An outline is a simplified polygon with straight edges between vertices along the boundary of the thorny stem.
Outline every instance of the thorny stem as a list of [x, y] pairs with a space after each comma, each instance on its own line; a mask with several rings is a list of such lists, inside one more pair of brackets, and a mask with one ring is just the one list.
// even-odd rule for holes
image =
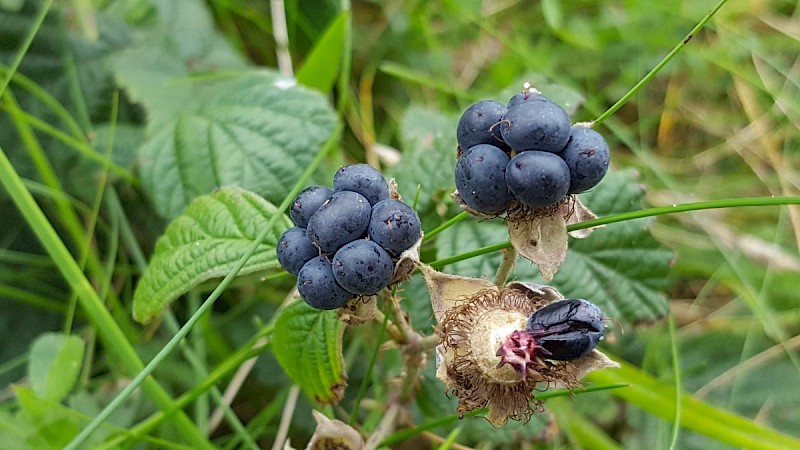
[[401, 386], [399, 399], [400, 403], [404, 405], [410, 402], [414, 397], [414, 391], [417, 386], [421, 371], [425, 362], [425, 350], [419, 344], [421, 340], [419, 333], [415, 333], [413, 344], [407, 346], [404, 352], [404, 357], [405, 371]]
[[426, 359], [426, 353], [436, 347], [442, 340], [438, 334], [423, 335], [413, 329], [407, 315], [394, 295], [390, 295], [387, 300], [389, 304], [389, 313], [391, 320], [387, 320], [382, 311], [376, 311], [375, 320], [386, 324], [386, 330], [391, 339], [399, 345], [403, 353], [404, 371], [402, 380], [398, 388], [390, 394], [389, 407], [384, 417], [366, 444], [366, 449], [375, 449], [382, 442], [383, 438], [394, 430], [403, 415], [401, 413], [413, 399], [418, 380]]
[[402, 341], [402, 334], [398, 328], [393, 322], [392, 320], [388, 320], [382, 311], [376, 310], [374, 319], [381, 324], [386, 323], [386, 330], [392, 340], [398, 343]]
[[494, 280], [494, 284], [498, 286], [503, 286], [505, 283], [514, 264], [516, 260], [517, 253], [513, 246], [502, 250], [503, 256], [502, 262], [498, 268], [497, 274]]
[[415, 338], [414, 334], [417, 334], [412, 328], [409, 323], [405, 312], [400, 305], [396, 297], [393, 295], [389, 297], [391, 309], [391, 314], [397, 329], [399, 332], [399, 340], [396, 340], [398, 344], [404, 345], [407, 344]]

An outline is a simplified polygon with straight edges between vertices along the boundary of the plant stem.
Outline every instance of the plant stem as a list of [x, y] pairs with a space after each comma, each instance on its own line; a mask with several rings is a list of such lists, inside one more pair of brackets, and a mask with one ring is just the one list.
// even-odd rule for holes
[[281, 74], [287, 77], [293, 77], [293, 72], [291, 56], [289, 50], [288, 31], [286, 19], [284, 0], [270, 0], [270, 6], [273, 29], [273, 33], [276, 44], [276, 53], [279, 70]]
[[426, 241], [430, 239], [441, 232], [457, 223], [465, 219], [469, 216], [469, 212], [463, 211], [462, 212], [430, 231], [426, 233], [423, 238], [423, 241]]
[[[756, 206], [772, 206], [800, 204], [800, 196], [787, 196], [783, 197], [756, 197], [727, 199], [698, 202], [651, 208], [611, 215], [606, 217], [595, 219], [574, 224], [567, 227], [568, 232], [620, 222], [650, 217], [701, 210]], [[507, 241], [490, 245], [457, 255], [445, 258], [429, 263], [432, 267], [438, 268], [464, 260], [511, 247], [511, 243]]]
[[376, 450], [380, 445], [384, 438], [394, 431], [396, 421], [399, 411], [399, 405], [393, 403], [386, 412], [383, 418], [366, 443], [364, 449], [367, 450]]
[[0, 83], [0, 97], [2, 97], [12, 78], [18, 69], [22, 61], [44, 21], [53, 4], [53, 0], [47, 0], [39, 11], [28, 34], [19, 49], [18, 49], [5, 78]]
[[494, 282], [495, 286], [504, 286], [516, 260], [517, 253], [513, 246], [502, 250], [503, 258], [497, 272]]
[[133, 392], [177, 346], [180, 341], [184, 338], [205, 313], [209, 311], [215, 302], [237, 275], [262, 243], [294, 198], [308, 181], [316, 168], [332, 148], [336, 147], [342, 128], [340, 124], [329, 140], [296, 183], [292, 190], [286, 197], [260, 233], [231, 270], [198, 309], [169, 341], [137, 375], [94, 419], [70, 444], [67, 448], [73, 449], [84, 442], [116, 409], [120, 407], [123, 401], [130, 396]]
[[[384, 333], [388, 332], [389, 321], [387, 316], [382, 311], [378, 310], [376, 312], [376, 318], [382, 325], [375, 345], [375, 349], [372, 353], [368, 366], [367, 371], [359, 388], [354, 404], [353, 408], [348, 421], [348, 425], [352, 426], [355, 422], [363, 398], [366, 393], [369, 383], [372, 377], [379, 350], [384, 337]], [[384, 304], [384, 309], [388, 308], [388, 302]], [[378, 319], [378, 314], [380, 314], [380, 319]]]
[[656, 76], [661, 69], [675, 57], [706, 24], [728, 0], [720, 0], [718, 4], [707, 14], [698, 23], [681, 42], [680, 42], [646, 75], [635, 85], [619, 100], [596, 119], [592, 122], [592, 126], [600, 124], [622, 107], [626, 103], [643, 87]]
[[294, 384], [291, 388], [283, 409], [280, 423], [276, 437], [271, 450], [278, 450], [282, 449], [287, 438], [290, 425], [300, 391], [300, 387]]
[[675, 388], [675, 396], [674, 401], [675, 407], [675, 411], [673, 419], [673, 427], [670, 444], [670, 450], [675, 450], [677, 443], [680, 429], [681, 417], [681, 396], [683, 395], [681, 383], [682, 377], [678, 352], [678, 346], [675, 320], [671, 311], [668, 316], [669, 334], [671, 347], [671, 351], [673, 374], [675, 381], [674, 390]]
[[[0, 148], [0, 181], [19, 210], [72, 289], [77, 295], [82, 307], [103, 340], [107, 349], [114, 349], [113, 353], [129, 374], [142, 369], [143, 365], [135, 350], [89, 282], [63, 242], [17, 174], [2, 148]], [[176, 417], [176, 428], [198, 448], [212, 448], [209, 443], [183, 412], [179, 412]], [[153, 378], [139, 380], [145, 392], [159, 408], [168, 409], [172, 407], [173, 402], [169, 395]], [[95, 429], [102, 423], [97, 422]]]

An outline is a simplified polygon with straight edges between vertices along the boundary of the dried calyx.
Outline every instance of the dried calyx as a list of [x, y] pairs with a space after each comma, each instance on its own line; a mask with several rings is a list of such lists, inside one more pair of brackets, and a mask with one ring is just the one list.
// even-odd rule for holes
[[[573, 360], [555, 360], [551, 358], [557, 339], [564, 338], [564, 329], [556, 326], [545, 329], [526, 330], [526, 324], [534, 313], [563, 298], [554, 288], [537, 284], [516, 282], [501, 289], [482, 280], [443, 274], [422, 266], [433, 298], [432, 303], [442, 337], [442, 343], [437, 349], [437, 375], [446, 385], [447, 390], [459, 398], [458, 413], [462, 418], [465, 413], [488, 406], [490, 410], [486, 418], [495, 426], [501, 426], [509, 419], [526, 420], [541, 407], [541, 402], [535, 398], [535, 391], [552, 387], [578, 388], [580, 379], [592, 370], [619, 366], [591, 346], [585, 352], [572, 350]], [[546, 325], [557, 325], [549, 321], [545, 320]], [[550, 349], [542, 347], [553, 344]]]

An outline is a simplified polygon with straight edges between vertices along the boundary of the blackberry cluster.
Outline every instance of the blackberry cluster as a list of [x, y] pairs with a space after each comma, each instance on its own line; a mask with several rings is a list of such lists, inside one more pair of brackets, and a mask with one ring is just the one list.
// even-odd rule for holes
[[609, 164], [609, 148], [603, 137], [592, 129], [578, 125], [572, 126], [567, 111], [527, 84], [522, 92], [513, 96], [506, 106], [491, 100], [480, 101], [468, 107], [459, 120], [457, 134], [460, 156], [455, 168], [455, 180], [459, 196], [469, 208], [484, 214], [499, 214], [505, 211], [516, 201], [530, 208], [542, 208], [557, 205], [569, 195], [583, 192], [597, 185], [607, 172]]
[[298, 277], [297, 286], [301, 296], [312, 307], [325, 310], [336, 309], [352, 298], [363, 295], [374, 295], [389, 284], [394, 273], [395, 261], [402, 252], [412, 247], [421, 237], [420, 220], [413, 209], [401, 201], [391, 198], [388, 185], [380, 172], [366, 164], [355, 164], [341, 167], [334, 176], [332, 189], [322, 186], [311, 186], [299, 193], [291, 206], [290, 216], [295, 226], [285, 231], [279, 240], [276, 251], [278, 260], [284, 269]]

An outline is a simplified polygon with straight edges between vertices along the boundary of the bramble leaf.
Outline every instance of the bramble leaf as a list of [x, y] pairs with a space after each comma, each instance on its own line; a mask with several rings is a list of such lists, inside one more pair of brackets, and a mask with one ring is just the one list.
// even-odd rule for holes
[[447, 199], [455, 184], [453, 173], [456, 161], [456, 151], [457, 143], [455, 133], [458, 118], [412, 106], [405, 113], [402, 120], [401, 129], [403, 144], [403, 158], [399, 164], [389, 170], [389, 175], [397, 179], [401, 195], [409, 203], [414, 197], [419, 184], [421, 193], [417, 210], [426, 211], [436, 199]]
[[[597, 303], [608, 317], [631, 322], [657, 319], [667, 313], [667, 300], [660, 291], [668, 286], [667, 278], [673, 256], [672, 251], [661, 244], [647, 231], [651, 220], [641, 219], [612, 224], [596, 231], [586, 239], [571, 239], [567, 258], [552, 282], [565, 296], [583, 298]], [[609, 173], [598, 187], [582, 195], [583, 202], [601, 217], [643, 208], [644, 191], [633, 171]]]
[[83, 360], [84, 346], [83, 341], [78, 337], [55, 333], [45, 333], [35, 340], [31, 348], [28, 369], [28, 375], [33, 389], [37, 396], [50, 401], [59, 402], [71, 391], [78, 377]]
[[[458, 255], [462, 253], [502, 242], [508, 240], [508, 232], [502, 220], [481, 220], [471, 217], [443, 231], [437, 238], [437, 258], [442, 259]], [[489, 279], [493, 279], [502, 258], [500, 251], [460, 261], [447, 266], [446, 271], [464, 276]], [[530, 269], [525, 272], [530, 274]], [[521, 264], [518, 260], [517, 265]]]
[[255, 192], [276, 203], [286, 196], [297, 179], [333, 133], [337, 119], [327, 100], [319, 93], [296, 86], [296, 82], [268, 71], [251, 71], [211, 80], [185, 81], [175, 89], [191, 88], [191, 100], [182, 104], [176, 114], [162, 122], [152, 123], [150, 129], [153, 134], [140, 149], [142, 183], [161, 214], [168, 217], [176, 217], [193, 198], [225, 185], [236, 185]]
[[[667, 286], [667, 277], [672, 259], [672, 252], [654, 239], [648, 230], [648, 219], [615, 223], [594, 231], [592, 235], [584, 239], [569, 238], [569, 247], [566, 258], [550, 283], [566, 296], [583, 298], [598, 304], [608, 317], [629, 322], [658, 319], [667, 312], [667, 300], [660, 291]], [[594, 190], [581, 195], [583, 203], [601, 217], [642, 208], [644, 192], [631, 171], [610, 173]], [[499, 243], [507, 239], [503, 224], [497, 220], [480, 222], [465, 220], [446, 230], [438, 238], [438, 258], [445, 258], [486, 246]], [[500, 261], [500, 253], [460, 261], [448, 267], [448, 271], [475, 277], [492, 277]], [[511, 275], [511, 279], [543, 281], [535, 266], [523, 258], [518, 258]]]
[[[642, 219], [613, 224], [597, 230], [586, 239], [569, 238], [569, 249], [566, 259], [552, 281], [565, 296], [583, 298], [598, 304], [607, 317], [630, 322], [654, 320], [663, 316], [667, 310], [667, 300], [660, 291], [668, 286], [667, 277], [672, 259], [672, 252], [654, 239], [648, 230], [649, 219]], [[643, 208], [644, 190], [637, 182], [634, 171], [611, 172], [595, 189], [581, 195], [581, 201], [601, 217]], [[524, 276], [529, 269], [532, 277], [541, 278], [536, 269], [521, 259], [516, 268], [517, 276]]]
[[[181, 216], [172, 221], [156, 245], [154, 255], [136, 289], [133, 301], [134, 318], [145, 323], [159, 313], [161, 309], [180, 295], [204, 281], [226, 275], [249, 248], [277, 210], [274, 206], [256, 194], [236, 187], [226, 187], [211, 194], [199, 197], [192, 202]], [[278, 219], [270, 232], [238, 274], [242, 275], [279, 266], [274, 248], [283, 231], [292, 225], [285, 215]]]
[[342, 354], [342, 337], [345, 325], [337, 319], [337, 311], [322, 311], [312, 308], [301, 300], [290, 305], [283, 310], [276, 321], [272, 344], [273, 351], [279, 363], [292, 380], [304, 390], [308, 397], [322, 404], [335, 404], [342, 398], [347, 381]]

